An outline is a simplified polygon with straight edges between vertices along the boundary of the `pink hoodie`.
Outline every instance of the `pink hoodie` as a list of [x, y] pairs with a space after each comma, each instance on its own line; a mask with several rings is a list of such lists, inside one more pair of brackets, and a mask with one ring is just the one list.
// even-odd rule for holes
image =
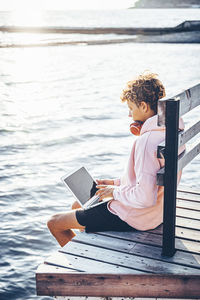
[[[145, 230], [149, 230], [155, 228], [163, 222], [163, 201], [164, 187], [156, 185], [156, 175], [159, 169], [164, 166], [164, 159], [157, 159], [157, 147], [165, 138], [165, 127], [157, 127], [157, 122], [158, 116], [156, 115], [146, 120], [142, 127], [140, 135], [134, 142], [128, 163], [127, 170], [123, 177], [120, 179], [115, 180], [115, 188], [113, 193], [114, 199], [108, 203], [108, 208], [112, 213], [117, 215], [131, 226], [136, 229], [144, 231]], [[183, 130], [184, 126], [182, 119], [180, 119], [179, 128]], [[184, 146], [179, 149], [179, 154], [185, 149]], [[178, 183], [181, 177], [181, 172], [178, 173]]]

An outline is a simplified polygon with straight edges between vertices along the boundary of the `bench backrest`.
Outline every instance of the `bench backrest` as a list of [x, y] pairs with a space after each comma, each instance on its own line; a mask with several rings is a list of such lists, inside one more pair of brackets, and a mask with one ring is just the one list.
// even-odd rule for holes
[[177, 172], [181, 170], [200, 153], [200, 141], [197, 140], [193, 146], [188, 146], [184, 152], [178, 156], [178, 148], [182, 145], [184, 145], [197, 134], [200, 132], [200, 121], [194, 123], [191, 127], [184, 131], [179, 131], [179, 118], [191, 110], [200, 105], [200, 84], [199, 84], [173, 97], [161, 99], [158, 103], [158, 126], [166, 126], [166, 133], [165, 142], [158, 145], [157, 158], [165, 158], [165, 167], [159, 170], [157, 174], [157, 184], [163, 186], [164, 186], [164, 207], [163, 230], [163, 243], [162, 254], [166, 256], [173, 256], [175, 252], [175, 232], [176, 210], [176, 201], [177, 179]]

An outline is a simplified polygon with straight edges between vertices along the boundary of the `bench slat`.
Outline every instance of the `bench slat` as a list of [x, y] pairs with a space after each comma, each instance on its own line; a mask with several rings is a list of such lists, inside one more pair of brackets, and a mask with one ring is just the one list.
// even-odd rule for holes
[[181, 208], [177, 207], [176, 210], [176, 215], [180, 217], [184, 217], [190, 219], [190, 218], [196, 220], [200, 220], [200, 211], [193, 210], [189, 210], [186, 208]]
[[177, 199], [177, 207], [184, 208], [188, 210], [189, 212], [189, 210], [193, 210], [198, 213], [200, 210], [199, 203], [191, 201], [181, 200], [183, 199]]
[[165, 126], [165, 117], [166, 105], [166, 101], [170, 99], [180, 99], [180, 108], [179, 115], [181, 116], [188, 112], [200, 104], [200, 84], [198, 84], [188, 89], [183, 92], [171, 97], [160, 99], [158, 102], [158, 125], [161, 126]]
[[[186, 147], [186, 151], [185, 151], [178, 156], [178, 160], [177, 162], [178, 166], [177, 171], [180, 171], [200, 153], [200, 143], [198, 139], [193, 145], [187, 145]], [[157, 185], [162, 186], [164, 186], [164, 181], [165, 167], [162, 167], [157, 173], [156, 181]]]
[[[200, 130], [200, 121], [198, 121], [198, 122], [194, 124], [189, 128], [184, 131], [179, 132], [178, 137], [178, 147], [182, 146], [195, 136]], [[160, 158], [164, 158], [165, 154], [165, 141], [158, 145], [157, 152], [157, 157]]]
[[[194, 274], [194, 268], [179, 265], [162, 261], [156, 261], [158, 260], [142, 257], [140, 257], [133, 254], [124, 253], [111, 250], [107, 249], [97, 248], [99, 247], [78, 243], [72, 241], [67, 245], [63, 247], [62, 252], [67, 253], [73, 253], [73, 255], [84, 257], [95, 260], [119, 266], [126, 267], [129, 269], [134, 269], [148, 273], [154, 273], [165, 274], [163, 273], [172, 274]], [[200, 270], [195, 269], [195, 274], [200, 274]]]
[[196, 187], [193, 187], [185, 185], [180, 184], [177, 189], [177, 190], [181, 192], [185, 192], [189, 195], [188, 196], [191, 194], [198, 194], [196, 195], [200, 196], [200, 189]]
[[180, 192], [179, 190], [177, 193], [177, 198], [186, 200], [187, 201], [193, 201], [197, 202], [196, 205], [197, 203], [199, 209], [200, 205], [200, 194], [187, 193], [182, 191]]
[[193, 145], [187, 145], [186, 150], [183, 154], [181, 154], [179, 159], [178, 160], [178, 171], [182, 170], [185, 166], [193, 160], [200, 152], [200, 144], [199, 140]]
[[189, 219], [181, 217], [178, 217], [177, 215], [176, 220], [176, 226], [178, 226], [183, 228], [192, 229], [196, 230], [199, 236], [200, 239], [200, 235], [198, 231], [199, 229], [200, 231], [200, 220]]
[[200, 121], [197, 122], [190, 126], [192, 127], [186, 129], [185, 131], [181, 131], [179, 134], [179, 139], [178, 146], [181, 146], [185, 144], [190, 140], [196, 135], [200, 132]]

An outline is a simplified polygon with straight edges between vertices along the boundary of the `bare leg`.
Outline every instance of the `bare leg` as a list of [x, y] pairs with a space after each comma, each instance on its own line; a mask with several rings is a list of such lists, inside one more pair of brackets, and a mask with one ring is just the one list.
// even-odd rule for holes
[[60, 245], [62, 247], [70, 241], [75, 235], [75, 234], [72, 229], [79, 229], [84, 230], [85, 227], [79, 224], [76, 218], [75, 211], [76, 210], [73, 210], [66, 213], [62, 213], [54, 215], [47, 223], [47, 225], [49, 229], [52, 234], [56, 239]]
[[[75, 201], [72, 205], [71, 207], [72, 209], [73, 210], [81, 208], [81, 206], [78, 201]], [[79, 229], [80, 232], [84, 232], [84, 229]]]

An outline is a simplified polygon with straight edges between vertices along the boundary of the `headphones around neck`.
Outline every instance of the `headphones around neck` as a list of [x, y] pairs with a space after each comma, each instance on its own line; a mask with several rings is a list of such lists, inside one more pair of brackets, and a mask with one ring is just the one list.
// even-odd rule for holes
[[141, 129], [143, 124], [144, 123], [140, 121], [136, 121], [130, 124], [130, 130], [133, 135], [139, 136], [140, 134]]

